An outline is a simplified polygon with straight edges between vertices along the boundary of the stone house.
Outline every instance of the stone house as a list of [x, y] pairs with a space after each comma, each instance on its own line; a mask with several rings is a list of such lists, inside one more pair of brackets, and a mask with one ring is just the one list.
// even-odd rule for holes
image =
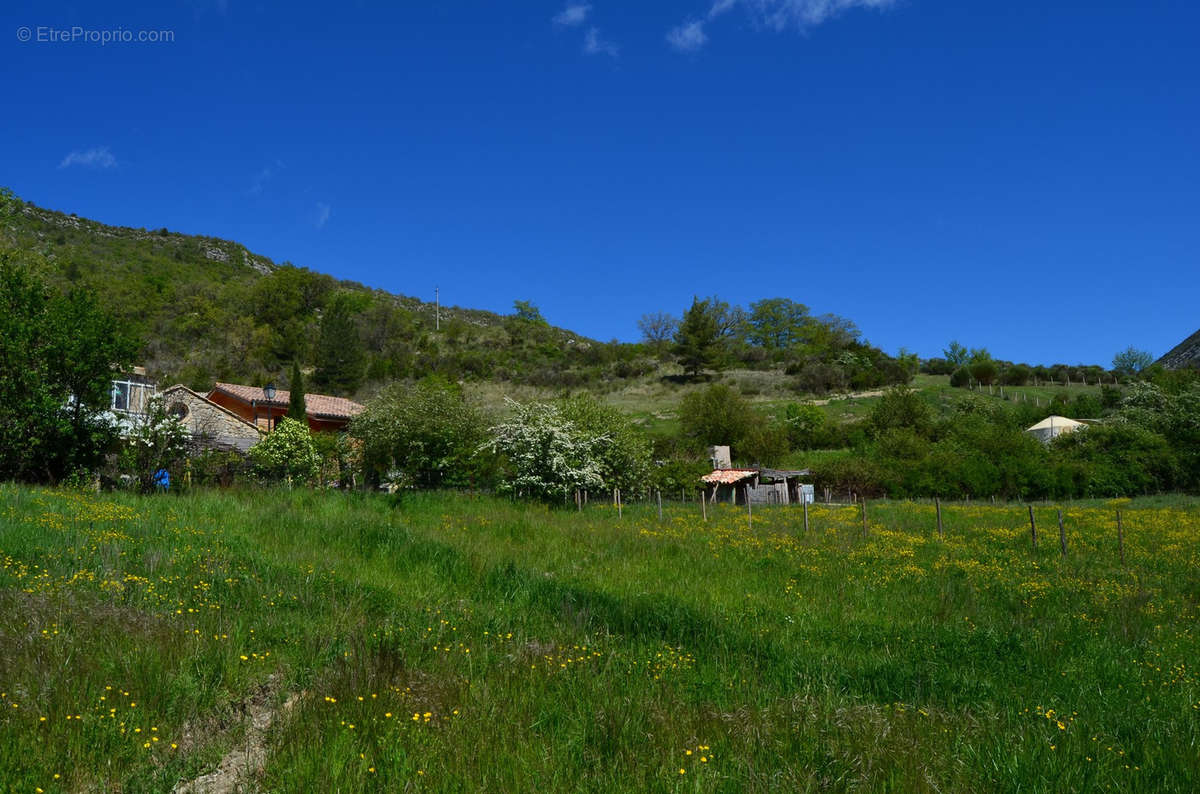
[[161, 394], [167, 411], [187, 428], [195, 446], [202, 448], [213, 448], [245, 452], [263, 437], [264, 432], [257, 427], [221, 405], [182, 385], [176, 385], [163, 390]]

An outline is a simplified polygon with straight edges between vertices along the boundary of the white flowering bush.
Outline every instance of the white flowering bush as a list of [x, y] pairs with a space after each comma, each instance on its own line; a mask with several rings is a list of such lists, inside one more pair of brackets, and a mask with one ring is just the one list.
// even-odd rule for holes
[[576, 489], [600, 490], [604, 485], [599, 454], [607, 440], [606, 436], [594, 436], [582, 431], [564, 416], [554, 404], [533, 402], [524, 404], [509, 400], [515, 414], [510, 420], [491, 428], [492, 439], [480, 448], [503, 456], [506, 471], [497, 489], [503, 492], [550, 501], [563, 501], [571, 497]]
[[144, 414], [134, 420], [125, 440], [125, 445], [121, 452], [120, 468], [125, 476], [134, 483], [139, 490], [146, 492], [153, 490], [157, 473], [161, 470], [168, 470], [185, 457], [190, 439], [188, 431], [179, 420], [168, 412], [161, 396], [157, 395], [149, 400]]
[[311, 479], [318, 470], [320, 462], [310, 431], [306, 424], [290, 418], [283, 418], [273, 431], [250, 449], [249, 456], [257, 473], [265, 479], [274, 481], [305, 482]]

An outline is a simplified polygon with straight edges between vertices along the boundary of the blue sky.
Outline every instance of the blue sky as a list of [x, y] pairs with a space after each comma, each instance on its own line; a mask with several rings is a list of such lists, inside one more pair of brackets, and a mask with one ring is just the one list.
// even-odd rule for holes
[[[635, 340], [637, 318], [656, 309], [679, 313], [697, 293], [740, 303], [780, 294], [853, 319], [875, 345], [936, 356], [951, 338], [1014, 360], [1106, 363], [1127, 344], [1161, 354], [1200, 326], [1200, 5], [1186, 2], [952, 2], [948, 0], [742, 0], [371, 3], [244, 3], [237, 0], [159, 0], [153, 3], [7, 3], [0, 12], [7, 123], [0, 127], [0, 181], [28, 201], [108, 222], [228, 237], [272, 258], [427, 299], [437, 285], [448, 303], [507, 312], [515, 299], [532, 300], [552, 322], [601, 339]], [[73, 26], [89, 31], [171, 30], [173, 43], [46, 41]]]

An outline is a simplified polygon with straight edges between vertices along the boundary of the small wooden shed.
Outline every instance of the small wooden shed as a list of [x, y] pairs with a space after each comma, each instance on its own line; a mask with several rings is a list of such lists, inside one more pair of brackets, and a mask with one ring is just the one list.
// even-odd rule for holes
[[809, 470], [786, 470], [757, 467], [753, 468], [730, 468], [716, 469], [700, 479], [706, 486], [706, 496], [711, 501], [744, 505], [748, 499], [751, 504], [791, 504], [812, 501], [812, 488], [802, 481], [810, 474]]

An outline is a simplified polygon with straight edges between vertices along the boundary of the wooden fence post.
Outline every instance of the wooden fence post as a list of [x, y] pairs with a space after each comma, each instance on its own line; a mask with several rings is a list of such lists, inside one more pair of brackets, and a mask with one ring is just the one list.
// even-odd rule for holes
[[1125, 566], [1125, 555], [1123, 543], [1123, 531], [1121, 513], [1118, 509], [1116, 514], [1118, 546], [1121, 565]]
[[749, 487], [747, 484], [744, 488], [744, 492], [748, 514], [748, 524], [751, 532], [753, 528], [752, 507], [749, 491]]
[[618, 517], [623, 519], [623, 507], [621, 497], [620, 489], [615, 489], [616, 502], [618, 510]]
[[809, 518], [808, 503], [806, 499], [802, 496], [804, 528], [804, 532], [806, 535], [809, 531]]
[[865, 539], [868, 535], [867, 510], [867, 501], [864, 496], [861, 501], [862, 522], [863, 532], [863, 536]]
[[659, 521], [661, 521], [663, 517], [662, 508], [662, 501], [661, 490], [656, 491], [657, 500], [658, 516]]
[[937, 524], [937, 530], [939, 537], [944, 537], [944, 533], [941, 508], [940, 502], [940, 498], [935, 497], [935, 505]]
[[1067, 545], [1065, 527], [1063, 520], [1061, 508], [1057, 512], [1059, 529], [1060, 543], [1060, 549], [1061, 555], [1065, 556], [1067, 552]]
[[705, 523], [707, 522], [707, 511], [706, 507], [707, 503], [707, 492], [705, 488], [701, 492], [701, 496], [700, 500], [702, 508], [702, 516]]
[[1031, 530], [1032, 550], [1037, 551], [1037, 531], [1033, 505], [1029, 504], [1029, 515]]

